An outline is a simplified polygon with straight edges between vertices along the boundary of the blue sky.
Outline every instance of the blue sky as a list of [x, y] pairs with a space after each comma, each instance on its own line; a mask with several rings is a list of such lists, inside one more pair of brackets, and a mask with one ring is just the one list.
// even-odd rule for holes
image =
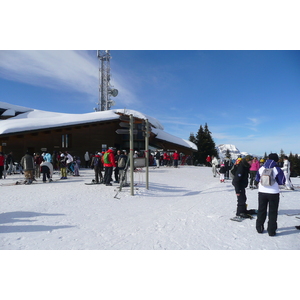
[[[283, 149], [285, 153], [300, 153], [300, 141], [298, 132], [300, 127], [300, 51], [247, 51], [153, 50], [111, 50], [111, 64], [112, 84], [120, 93], [115, 99], [116, 105], [112, 108], [123, 108], [134, 109], [156, 118], [161, 122], [167, 132], [187, 140], [192, 132], [196, 134], [200, 126], [207, 123], [216, 144], [234, 144], [239, 150], [261, 155]], [[0, 55], [0, 101], [43, 110], [68, 113], [83, 113], [92, 112], [98, 101], [98, 69], [99, 65], [96, 51], [19, 51], [1, 50]]]

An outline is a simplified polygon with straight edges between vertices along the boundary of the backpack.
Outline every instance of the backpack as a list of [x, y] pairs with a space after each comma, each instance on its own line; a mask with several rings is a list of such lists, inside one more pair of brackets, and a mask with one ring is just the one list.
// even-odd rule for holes
[[125, 157], [120, 157], [118, 161], [118, 168], [124, 168], [126, 163]]
[[238, 166], [238, 164], [235, 165], [234, 164], [230, 171], [232, 178], [235, 176]]
[[94, 166], [96, 166], [100, 165], [101, 159], [100, 158], [95, 156], [94, 159], [93, 164], [94, 162]]
[[103, 160], [104, 164], [111, 164], [110, 160], [109, 159], [109, 155], [110, 153], [109, 152], [105, 152], [103, 156]]
[[265, 168], [262, 173], [260, 179], [260, 184], [263, 186], [272, 186], [275, 182], [273, 170], [273, 168]]

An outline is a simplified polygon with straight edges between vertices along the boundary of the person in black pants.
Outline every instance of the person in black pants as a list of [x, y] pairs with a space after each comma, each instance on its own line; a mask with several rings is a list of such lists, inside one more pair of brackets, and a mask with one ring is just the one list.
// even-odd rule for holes
[[250, 165], [249, 162], [252, 158], [250, 156], [246, 156], [246, 157], [242, 159], [237, 168], [236, 173], [232, 181], [233, 186], [235, 187], [235, 191], [237, 196], [237, 205], [236, 216], [243, 218], [249, 217], [247, 214], [247, 208], [246, 201], [247, 199], [245, 190], [248, 185], [248, 181]]
[[[258, 191], [258, 210], [256, 224], [256, 229], [258, 233], [264, 233], [264, 225], [267, 215], [267, 209], [269, 208], [268, 220], [268, 224], [267, 229], [269, 236], [275, 236], [277, 228], [277, 221], [279, 202], [279, 185], [284, 185], [286, 180], [283, 171], [278, 167], [277, 163], [279, 159], [278, 155], [275, 153], [271, 153], [268, 160], [261, 166], [256, 175], [255, 181], [259, 182]], [[263, 172], [265, 168], [273, 170], [272, 176], [271, 185], [264, 185], [261, 181], [261, 177]]]

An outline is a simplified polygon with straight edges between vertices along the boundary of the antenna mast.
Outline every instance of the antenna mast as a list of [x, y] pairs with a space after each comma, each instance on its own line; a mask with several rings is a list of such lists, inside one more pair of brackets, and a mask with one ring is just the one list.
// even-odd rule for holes
[[102, 111], [109, 110], [115, 103], [114, 101], [110, 99], [111, 96], [116, 97], [118, 94], [118, 90], [113, 88], [110, 84], [110, 61], [111, 57], [110, 54], [110, 50], [97, 50], [97, 56], [99, 60], [99, 99], [97, 107], [96, 106], [95, 111]]

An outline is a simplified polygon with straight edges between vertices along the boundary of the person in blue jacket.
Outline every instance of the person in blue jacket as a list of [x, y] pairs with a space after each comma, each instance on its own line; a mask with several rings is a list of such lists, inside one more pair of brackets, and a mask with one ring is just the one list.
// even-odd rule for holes
[[[265, 163], [260, 168], [257, 172], [255, 180], [259, 182], [258, 189], [258, 210], [256, 224], [256, 229], [258, 233], [264, 233], [264, 225], [267, 215], [267, 209], [269, 210], [267, 231], [268, 231], [269, 236], [275, 236], [277, 228], [277, 221], [279, 202], [280, 194], [279, 185], [284, 185], [286, 180], [283, 172], [277, 164], [279, 158], [276, 153], [271, 153]], [[275, 180], [273, 185], [268, 186], [262, 185], [260, 181], [262, 173], [265, 168], [273, 168], [273, 176]]]

